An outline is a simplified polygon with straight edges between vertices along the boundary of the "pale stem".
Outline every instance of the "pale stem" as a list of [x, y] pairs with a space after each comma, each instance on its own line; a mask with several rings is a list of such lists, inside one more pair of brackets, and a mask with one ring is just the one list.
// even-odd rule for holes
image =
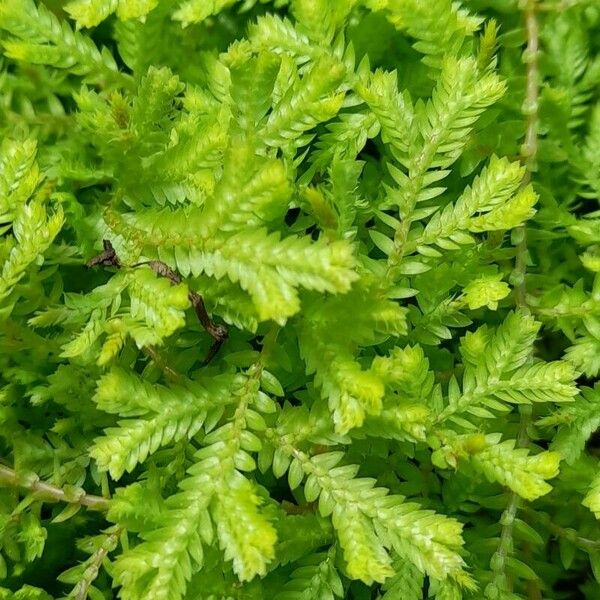
[[[526, 118], [526, 129], [524, 142], [521, 151], [521, 160], [526, 170], [521, 186], [522, 189], [531, 183], [532, 173], [535, 169], [538, 149], [538, 126], [539, 72], [538, 68], [539, 54], [539, 30], [537, 16], [537, 0], [524, 0], [523, 11], [527, 36], [527, 44], [523, 57], [526, 68], [526, 88], [523, 112]], [[513, 529], [520, 502], [519, 496], [514, 492], [510, 492], [507, 506], [500, 519], [502, 526], [499, 545], [491, 561], [491, 568], [494, 575], [489, 597], [500, 590], [508, 592], [512, 591], [512, 583], [506, 575], [506, 562], [513, 550]], [[527, 237], [526, 225], [522, 225], [516, 232], [517, 240], [515, 266], [515, 303], [520, 310], [529, 312], [526, 299]], [[531, 422], [532, 414], [532, 406], [522, 406], [520, 413], [520, 427], [517, 442], [517, 447], [527, 446], [529, 440], [527, 430]], [[532, 600], [541, 599], [541, 593], [536, 582], [531, 582], [527, 587], [528, 597]]]
[[64, 502], [84, 506], [96, 511], [106, 511], [109, 506], [109, 499], [102, 497], [83, 493], [77, 496], [69, 496], [63, 489], [42, 481], [36, 478], [20, 478], [14, 470], [4, 465], [0, 465], [0, 486], [9, 487], [15, 487], [25, 489], [37, 495], [42, 499], [53, 502]]

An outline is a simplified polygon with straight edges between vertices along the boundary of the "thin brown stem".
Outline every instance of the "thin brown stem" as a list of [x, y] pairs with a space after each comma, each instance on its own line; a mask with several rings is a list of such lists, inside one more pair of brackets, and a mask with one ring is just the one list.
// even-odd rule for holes
[[[216, 324], [212, 321], [206, 309], [202, 296], [193, 290], [188, 290], [188, 297], [194, 309], [198, 319], [201, 324], [214, 341], [202, 363], [204, 365], [208, 364], [218, 352], [220, 348], [227, 338], [229, 334], [225, 326]], [[159, 276], [167, 278], [175, 285], [181, 283], [182, 279], [181, 276], [161, 261], [152, 260], [139, 263], [133, 266], [147, 265]]]
[[119, 268], [121, 264], [116, 252], [109, 240], [103, 240], [103, 252], [89, 260], [86, 264], [87, 267], [92, 268], [98, 266], [113, 266]]
[[[214, 340], [202, 364], [206, 365], [212, 360], [228, 337], [228, 331], [225, 326], [214, 323], [211, 319], [206, 309], [202, 296], [193, 290], [188, 290], [188, 297], [194, 309], [200, 323], [207, 332]], [[114, 248], [109, 240], [103, 240], [103, 252], [86, 263], [88, 267], [105, 266], [112, 266], [120, 269], [122, 264]], [[168, 279], [172, 284], [176, 285], [182, 282], [182, 277], [165, 263], [158, 260], [149, 260], [136, 263], [130, 267], [148, 266], [160, 277]]]
[[0, 486], [5, 487], [12, 487], [25, 489], [33, 493], [41, 499], [52, 502], [63, 502], [80, 505], [98, 511], [106, 511], [109, 506], [109, 500], [103, 497], [87, 494], [84, 492], [76, 496], [70, 495], [60, 488], [40, 480], [36, 477], [32, 478], [20, 478], [14, 470], [4, 465], [0, 465]]

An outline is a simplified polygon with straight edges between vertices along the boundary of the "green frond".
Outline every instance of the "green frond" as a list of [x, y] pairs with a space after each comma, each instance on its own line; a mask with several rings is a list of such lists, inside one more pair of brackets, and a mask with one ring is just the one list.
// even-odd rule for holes
[[168, 507], [161, 519], [159, 528], [151, 530], [142, 534], [142, 543], [120, 555], [113, 564], [113, 576], [120, 589], [119, 593], [122, 600], [137, 600], [141, 598], [154, 598], [158, 600], [181, 600], [193, 573], [201, 567], [204, 559], [203, 544], [210, 544], [213, 538], [213, 531], [207, 509], [210, 499], [210, 481], [195, 479], [196, 486], [187, 488], [167, 501]]
[[[162, 1], [157, 4], [156, 8], [140, 19], [134, 18], [127, 18], [127, 20], [118, 20], [114, 25], [114, 36], [117, 43], [118, 51], [125, 64], [138, 76], [146, 72], [150, 65], [164, 64], [164, 47], [160, 44], [156, 44], [156, 40], [159, 36], [166, 41], [168, 45], [173, 46], [177, 39], [175, 27], [177, 31], [181, 28], [180, 23], [172, 23], [170, 14], [173, 1], [170, 0], [166, 2]], [[154, 0], [141, 0], [140, 8], [150, 5]], [[131, 5], [136, 8], [139, 0], [130, 1], [123, 6]]]
[[[372, 281], [365, 273], [346, 294], [329, 297], [325, 302], [317, 301], [307, 302], [305, 309], [312, 327], [316, 329], [333, 329], [328, 334], [331, 340], [336, 339], [341, 343], [348, 345], [352, 343], [364, 344], [385, 336], [397, 337], [407, 335], [407, 313], [406, 308], [400, 305], [397, 301], [383, 297], [378, 287], [369, 285]], [[335, 323], [344, 328], [343, 332], [335, 328]]]
[[490, 19], [485, 23], [483, 31], [479, 37], [478, 58], [478, 66], [482, 71], [488, 68], [492, 68], [496, 66], [496, 60], [495, 56], [498, 43], [498, 22], [494, 19]]
[[[321, 443], [328, 446], [343, 443], [348, 437], [334, 432], [328, 408], [325, 402], [317, 402], [310, 411], [305, 407], [293, 407], [287, 404], [278, 412], [276, 429], [279, 435], [298, 444], [308, 440], [315, 443]], [[262, 471], [272, 468], [276, 476], [284, 475], [290, 464], [290, 458], [282, 449], [270, 444], [264, 444], [259, 455], [259, 466]], [[287, 473], [291, 489], [296, 488], [302, 480], [302, 471], [297, 464], [293, 473]]]
[[[397, 336], [406, 334], [406, 311], [396, 303], [378, 296], [376, 291], [363, 288], [360, 281], [343, 301], [333, 296], [328, 302], [308, 305], [306, 309], [310, 324], [303, 325], [299, 338], [301, 354], [306, 363], [308, 373], [315, 373], [315, 383], [321, 390], [321, 396], [327, 400], [338, 433], [345, 433], [351, 429], [362, 425], [367, 415], [380, 415], [385, 390], [384, 381], [390, 381], [393, 390], [395, 383], [392, 371], [400, 368], [401, 357], [394, 364], [394, 359], [375, 358], [371, 367], [365, 369], [356, 358], [355, 345], [369, 343], [378, 332], [386, 336]], [[398, 415], [392, 411], [380, 417], [391, 425]], [[412, 435], [420, 431], [421, 424], [412, 423], [409, 427]], [[413, 421], [421, 416], [418, 410], [413, 413]], [[352, 313], [346, 312], [349, 306], [353, 307]], [[336, 332], [341, 336], [336, 340]], [[323, 342], [328, 336], [329, 342]]]
[[475, 469], [481, 472], [490, 481], [496, 481], [507, 487], [527, 500], [532, 501], [548, 493], [553, 488], [545, 481], [554, 477], [558, 474], [559, 462], [561, 458], [559, 452], [542, 452], [532, 456], [527, 449], [515, 447], [515, 440], [505, 440], [500, 442], [501, 434], [487, 434], [485, 448], [473, 453], [469, 460]]
[[268, 234], [261, 229], [251, 234], [246, 233], [234, 235], [218, 246], [212, 254], [208, 254], [196, 263], [205, 273], [218, 279], [225, 274], [249, 293], [262, 320], [272, 319], [281, 322], [296, 313], [299, 309], [296, 287], [332, 293], [345, 293], [356, 278], [353, 270], [354, 262], [350, 246], [344, 242], [327, 243], [321, 240], [311, 243], [305, 238], [288, 237], [280, 240], [278, 234]]
[[264, 119], [271, 106], [273, 93], [278, 73], [280, 69], [280, 59], [276, 56], [269, 52], [259, 52], [257, 57], [246, 58], [239, 64], [235, 63], [229, 66], [231, 81], [231, 96], [233, 103], [232, 109], [239, 128], [251, 134], [255, 132]]
[[151, 248], [150, 240], [161, 240], [159, 258], [186, 276], [190, 273], [197, 276], [203, 273], [218, 280], [226, 276], [231, 282], [236, 283], [250, 295], [261, 320], [272, 319], [282, 323], [299, 310], [298, 288], [334, 293], [346, 293], [357, 276], [354, 271], [355, 261], [351, 246], [345, 241], [326, 242], [323, 238], [313, 242], [308, 238], [290, 236], [282, 239], [277, 232], [269, 233], [264, 229], [245, 229], [226, 236], [222, 233], [206, 241], [199, 237], [203, 221], [203, 213], [189, 211], [189, 218], [180, 223], [164, 220], [165, 213], [152, 214], [152, 220], [143, 224], [148, 231], [144, 236]]
[[464, 563], [458, 552], [463, 543], [461, 534], [462, 524], [443, 515], [439, 515], [430, 510], [422, 510], [418, 504], [396, 501], [393, 507], [379, 510], [379, 518], [384, 522], [390, 522], [388, 532], [390, 543], [398, 555], [416, 565], [420, 571], [427, 573], [431, 577], [440, 579], [453, 578], [459, 580], [464, 576], [463, 569]]
[[351, 579], [358, 579], [370, 585], [374, 582], [384, 582], [392, 573], [391, 560], [383, 544], [375, 532], [373, 522], [357, 507], [349, 506], [332, 511], [332, 520], [340, 545], [344, 551], [344, 555], [346, 562], [346, 570]]
[[65, 5], [65, 10], [77, 23], [81, 27], [93, 27], [97, 25], [115, 12], [119, 5], [120, 0], [75, 0]]
[[112, 145], [124, 139], [126, 135], [126, 126], [130, 117], [130, 102], [121, 94], [114, 94], [110, 96], [110, 100], [94, 90], [83, 86], [74, 97], [79, 109], [76, 117], [78, 125], [84, 134], [91, 134], [95, 127], [102, 127], [94, 139], [94, 144], [102, 154], [108, 154]]
[[510, 314], [491, 336], [485, 326], [474, 333], [469, 333], [463, 338], [461, 351], [465, 360], [465, 369], [462, 392], [456, 378], [449, 381], [447, 405], [438, 416], [439, 420], [451, 419], [464, 426], [469, 424], [457, 417], [458, 413], [469, 413], [475, 417], [492, 418], [495, 411], [509, 410], [504, 403], [525, 404], [536, 402], [570, 402], [577, 394], [577, 388], [574, 383], [576, 374], [571, 364], [565, 361], [527, 363], [531, 361], [534, 341], [541, 325], [532, 318], [517, 311]]
[[92, 311], [87, 322], [81, 330], [77, 332], [75, 336], [62, 346], [62, 350], [61, 357], [66, 358], [71, 358], [88, 355], [102, 334], [103, 332], [103, 318], [102, 311], [97, 309]]
[[292, 13], [299, 26], [306, 34], [310, 38], [318, 43], [327, 44], [331, 43], [338, 29], [344, 22], [359, 0], [349, 0], [346, 2], [336, 3], [332, 3], [327, 0], [293, 0], [291, 7]]
[[140, 137], [146, 131], [154, 127], [167, 128], [175, 114], [174, 107], [177, 95], [185, 89], [178, 77], [165, 67], [160, 68], [150, 67], [145, 75], [141, 79], [137, 88], [135, 98], [132, 104], [130, 126]]
[[[142, 203], [155, 203], [161, 206], [168, 204], [176, 206], [188, 203], [200, 204], [214, 191], [215, 179], [211, 169], [215, 168], [225, 152], [227, 144], [227, 135], [223, 125], [224, 113], [216, 115], [216, 121], [204, 129], [192, 118], [192, 132], [182, 127], [177, 133], [179, 140], [177, 144], [167, 147], [163, 152], [155, 154], [144, 164], [143, 185], [136, 188], [133, 181], [128, 182], [128, 192]], [[196, 132], [197, 126], [203, 131], [201, 137]]]
[[213, 195], [204, 204], [200, 226], [203, 238], [208, 238], [224, 230], [232, 231], [249, 227], [259, 227], [283, 217], [287, 209], [292, 192], [286, 167], [281, 161], [265, 159], [256, 155], [254, 150], [245, 140], [233, 138], [224, 159], [224, 170], [221, 178], [216, 185]]
[[[41, 264], [41, 258], [57, 236], [63, 225], [64, 214], [60, 205], [52, 214], [47, 211], [42, 194], [34, 195], [43, 178], [36, 161], [37, 145], [33, 139], [20, 140], [4, 140], [0, 161], [0, 224], [9, 223], [6, 228], [0, 227], [2, 232], [12, 227], [12, 235], [5, 237], [0, 252], [4, 263], [0, 272], [0, 302], [5, 303], [32, 264]], [[9, 303], [4, 310], [10, 312], [12, 308]]]
[[[475, 179], [472, 185], [467, 187], [455, 204], [449, 204], [443, 209], [435, 213], [428, 222], [423, 232], [414, 242], [414, 246], [419, 252], [421, 246], [437, 245], [444, 249], [458, 249], [460, 244], [468, 243], [473, 241], [468, 232], [481, 231], [481, 225], [476, 225], [477, 221], [476, 216], [480, 214], [488, 214], [496, 209], [504, 207], [518, 190], [524, 175], [524, 168], [518, 163], [493, 157], [489, 164]], [[510, 229], [507, 225], [502, 229]]]
[[449, 0], [436, 0], [432, 2], [427, 0], [368, 0], [367, 5], [372, 6], [374, 10], [384, 10], [388, 19], [397, 29], [407, 32], [409, 36], [417, 40], [414, 44], [415, 49], [425, 55], [424, 62], [429, 65], [439, 67], [444, 54], [460, 54], [465, 45], [479, 27], [483, 19], [471, 15], [456, 2]]
[[267, 14], [258, 18], [256, 23], [250, 24], [248, 34], [249, 40], [257, 50], [266, 50], [280, 54], [287, 54], [292, 56], [302, 63], [321, 54], [320, 49], [312, 44], [307, 35], [298, 31], [289, 19], [273, 14]]
[[162, 521], [168, 523], [143, 536], [144, 542], [122, 556], [115, 565], [118, 580], [123, 587], [121, 594], [125, 600], [152, 593], [154, 597], [169, 600], [180, 599], [184, 594], [191, 575], [203, 564], [202, 542], [210, 543], [215, 535], [226, 559], [233, 561], [233, 569], [240, 581], [249, 580], [258, 575], [265, 575], [268, 563], [272, 561], [277, 537], [275, 528], [260, 510], [261, 500], [254, 485], [239, 471], [252, 471], [256, 466], [248, 451], [260, 449], [260, 443], [257, 437], [245, 428], [247, 414], [257, 392], [256, 371], [251, 369], [249, 377], [240, 379], [229, 387], [229, 393], [239, 402], [233, 421], [218, 428], [203, 438], [203, 447], [194, 455], [194, 463], [180, 484], [180, 491], [167, 499], [167, 509]]
[[330, 521], [315, 513], [310, 513], [299, 515], [284, 514], [275, 522], [278, 538], [275, 552], [275, 559], [279, 565], [285, 565], [291, 562], [300, 560], [333, 541], [333, 529]]
[[355, 238], [357, 221], [367, 206], [367, 200], [363, 198], [360, 188], [360, 179], [365, 165], [359, 161], [354, 161], [349, 158], [342, 159], [340, 155], [336, 155], [333, 160], [328, 170], [328, 174], [331, 180], [331, 184], [328, 193], [331, 203], [337, 214], [337, 237], [350, 240]]
[[259, 510], [260, 500], [250, 481], [235, 470], [229, 479], [223, 482], [224, 487], [216, 490], [216, 496], [211, 513], [215, 523], [219, 542], [226, 560], [233, 560], [233, 570], [241, 581], [249, 580], [258, 575], [265, 576], [268, 564], [273, 560], [276, 540], [276, 531]]
[[596, 475], [590, 484], [588, 491], [583, 499], [582, 504], [588, 508], [594, 514], [597, 519], [600, 519], [600, 475]]
[[429, 397], [433, 389], [434, 381], [434, 375], [429, 370], [429, 362], [420, 346], [407, 346], [403, 348], [395, 347], [388, 357], [376, 357], [373, 363], [373, 369], [391, 389], [407, 399], [421, 401]]
[[[525, 364], [532, 354], [533, 346], [540, 328], [540, 323], [535, 321], [533, 317], [517, 312], [511, 312], [497, 329], [485, 349], [486, 357], [486, 368], [491, 375], [498, 377], [505, 373], [511, 372]], [[465, 342], [470, 338], [468, 333]]]
[[343, 65], [332, 59], [324, 57], [314, 62], [308, 71], [300, 78], [296, 78], [273, 109], [260, 135], [268, 146], [280, 148], [288, 154], [309, 143], [313, 136], [307, 133], [320, 123], [330, 120], [338, 113], [344, 100], [344, 94], [338, 90], [345, 74]]
[[499, 389], [494, 392], [498, 398], [509, 402], [521, 403], [538, 402], [571, 402], [577, 393], [577, 389], [575, 385], [576, 373], [569, 363], [562, 361], [556, 361], [549, 363], [537, 363], [527, 367], [523, 367], [513, 374], [508, 383], [506, 389]]
[[319, 170], [325, 170], [337, 156], [340, 160], [349, 159], [355, 159], [364, 147], [368, 139], [374, 138], [379, 132], [379, 125], [374, 115], [370, 113], [338, 113], [338, 119], [327, 124], [327, 133], [321, 134], [315, 144], [315, 149], [310, 156], [311, 163]]
[[203, 298], [210, 313], [217, 314], [226, 322], [239, 328], [252, 332], [256, 332], [260, 319], [256, 308], [250, 297], [239, 286], [226, 279], [217, 280], [207, 277], [202, 277], [194, 280], [193, 288], [201, 290]]
[[187, 286], [183, 284], [173, 285], [166, 279], [158, 276], [150, 269], [137, 269], [127, 276], [127, 287], [130, 298], [130, 310], [132, 318], [138, 321], [143, 321], [156, 337], [155, 343], [159, 343], [163, 338], [167, 337], [185, 324], [184, 312], [190, 305]]
[[437, 581], [432, 582], [430, 590], [434, 592], [434, 598], [437, 600], [463, 600], [463, 592], [460, 585], [453, 581], [446, 580], [441, 582]]
[[226, 8], [235, 4], [236, 0], [185, 0], [173, 14], [173, 18], [181, 22], [184, 27], [194, 23], [198, 23], [203, 21], [209, 17], [217, 14]]
[[94, 400], [100, 409], [129, 419], [118, 421], [118, 426], [106, 429], [103, 436], [96, 439], [90, 451], [91, 457], [95, 459], [100, 470], [109, 472], [114, 480], [120, 479], [125, 472], [130, 472], [161, 447], [192, 437], [200, 430], [210, 411], [218, 410], [228, 401], [227, 388], [223, 384], [219, 387], [213, 385], [208, 389], [196, 383], [166, 387], [151, 384], [122, 370], [114, 368], [100, 379]]
[[107, 322], [105, 328], [107, 336], [100, 351], [97, 361], [98, 366], [105, 366], [111, 362], [112, 362], [122, 349], [127, 339], [127, 327], [121, 319], [116, 318]]
[[23, 585], [19, 590], [14, 593], [6, 588], [0, 588], [0, 593], [3, 594], [2, 598], [8, 600], [53, 600], [52, 596], [40, 588], [29, 585]]
[[38, 517], [30, 513], [21, 516], [21, 529], [19, 533], [19, 542], [24, 545], [25, 561], [30, 563], [42, 555], [47, 537], [47, 531], [42, 526]]
[[424, 114], [420, 115], [420, 132], [425, 144], [425, 160], [431, 161], [427, 168], [435, 167], [444, 169], [451, 165], [458, 157], [474, 124], [485, 109], [499, 100], [506, 92], [506, 85], [495, 72], [480, 74], [475, 60], [471, 58], [462, 58], [446, 57], [443, 62], [440, 79], [433, 92], [431, 99], [424, 108]]
[[384, 406], [378, 415], [368, 415], [361, 430], [371, 436], [416, 443], [425, 441], [428, 427], [431, 417], [430, 409], [422, 404], [412, 403], [403, 403], [397, 406], [398, 398], [395, 394], [384, 399]]
[[369, 416], [365, 421], [364, 430], [367, 434], [396, 439], [412, 441], [424, 441], [431, 416], [430, 400], [434, 386], [434, 374], [429, 371], [429, 364], [420, 346], [401, 348], [395, 347], [388, 357], [376, 357], [372, 366], [373, 370], [385, 384], [386, 391], [381, 412], [377, 415]]
[[48, 600], [52, 594], [79, 600], [334, 600], [347, 597], [386, 600], [515, 600], [565, 597], [567, 579], [586, 600], [599, 598], [600, 554], [593, 532], [600, 514], [597, 436], [600, 424], [600, 142], [599, 0], [128, 0], [0, 0], [0, 417], [0, 600]]
[[417, 567], [411, 563], [396, 557], [395, 558], [392, 565], [394, 570], [394, 574], [386, 580], [382, 587], [384, 593], [380, 600], [395, 600], [399, 599], [406, 600], [422, 600], [424, 577]]
[[537, 201], [537, 196], [531, 187], [527, 187], [503, 205], [485, 214], [474, 218], [472, 222], [472, 231], [479, 232], [503, 230], [516, 228], [532, 217], [535, 213], [534, 206]]
[[367, 414], [377, 415], [381, 412], [384, 387], [380, 379], [371, 369], [365, 370], [360, 365], [346, 345], [323, 341], [318, 330], [310, 330], [306, 328], [300, 337], [301, 351], [306, 364], [308, 373], [315, 373], [315, 384], [321, 388], [322, 397], [327, 399], [329, 407], [333, 414], [336, 431], [343, 434], [353, 428], [361, 426]]
[[[507, 86], [493, 71], [479, 73], [476, 60], [469, 57], [458, 58], [449, 55], [444, 59], [439, 80], [427, 104], [418, 103], [408, 145], [403, 149], [404, 142], [395, 149], [394, 156], [406, 170], [406, 172], [392, 164], [387, 165], [398, 187], [388, 189], [389, 202], [397, 205], [404, 223], [394, 223], [394, 241], [382, 247], [395, 276], [417, 274], [429, 270], [428, 266], [404, 258], [410, 248], [405, 247], [412, 220], [421, 219], [435, 211], [431, 207], [418, 212], [417, 207], [419, 203], [429, 201], [443, 193], [446, 189], [440, 186], [430, 187], [448, 176], [450, 167], [459, 157], [468, 141], [470, 132], [484, 110], [501, 98]], [[502, 204], [488, 215], [472, 217], [471, 231], [494, 230], [501, 222], [512, 223], [516, 220], [520, 223], [530, 214], [534, 196], [533, 192], [525, 190], [512, 200], [521, 208], [519, 213], [511, 218], [514, 206], [508, 212]]]
[[119, 19], [125, 20], [134, 19], [142, 19], [157, 7], [160, 1], [161, 0], [119, 0], [119, 4], [116, 10], [116, 13]]
[[274, 558], [274, 551], [277, 538], [276, 530], [260, 509], [262, 502], [255, 486], [240, 471], [251, 471], [256, 468], [255, 461], [248, 452], [260, 450], [261, 442], [248, 428], [251, 424], [251, 407], [259, 394], [257, 378], [261, 371], [251, 367], [247, 379], [233, 392], [239, 404], [233, 421], [209, 434], [204, 440], [206, 447], [198, 452], [196, 458], [201, 460], [214, 482], [214, 495], [211, 512], [216, 528], [218, 539], [226, 560], [232, 560], [234, 572], [242, 581], [265, 575], [268, 565]]
[[190, 439], [201, 427], [206, 416], [197, 406], [192, 407], [179, 404], [175, 406], [166, 406], [162, 412], [142, 420], [118, 421], [118, 427], [106, 429], [104, 435], [96, 440], [90, 451], [90, 455], [96, 462], [100, 471], [108, 471], [114, 480], [120, 479], [125, 472], [131, 472], [139, 464], [144, 462], [148, 456], [154, 453], [161, 447], [186, 439]]
[[65, 10], [77, 23], [81, 27], [94, 27], [100, 23], [112, 14], [116, 12], [118, 18], [123, 20], [143, 18], [158, 5], [160, 0], [74, 0], [65, 5]]
[[430, 511], [424, 510], [414, 503], [406, 503], [402, 497], [388, 495], [388, 489], [375, 487], [375, 480], [355, 477], [358, 470], [357, 465], [337, 466], [342, 458], [342, 453], [336, 452], [309, 457], [296, 454], [295, 461], [299, 462], [307, 478], [304, 490], [307, 501], [319, 499], [319, 511], [323, 516], [332, 515], [332, 520], [352, 576], [366, 582], [381, 581], [393, 574], [392, 563], [386, 548], [391, 548], [404, 559], [414, 564], [419, 570], [439, 579], [457, 576], [462, 570], [463, 560], [456, 551], [462, 545], [461, 526], [458, 522]]
[[589, 132], [585, 140], [581, 153], [580, 174], [577, 179], [584, 184], [583, 194], [585, 197], [596, 198], [600, 193], [600, 159], [598, 158], [600, 149], [600, 134], [598, 133], [600, 129], [600, 103], [594, 106], [589, 122]]
[[[100, 94], [84, 88], [76, 97], [80, 110], [77, 118], [81, 128], [93, 137], [95, 149], [112, 168], [112, 175], [120, 178], [124, 193], [129, 200], [144, 205], [184, 204], [189, 201], [199, 204], [215, 187], [215, 174], [211, 172], [221, 160], [227, 144], [227, 125], [230, 118], [228, 109], [211, 106], [208, 115], [193, 104], [192, 93], [182, 99], [180, 95], [184, 88], [179, 79], [167, 68], [151, 67], [140, 80], [135, 94], [123, 96], [119, 94]], [[102, 123], [102, 131], [97, 132], [98, 121]]]
[[552, 449], [557, 451], [570, 464], [574, 463], [581, 455], [589, 438], [600, 426], [600, 390], [597, 386], [593, 388], [583, 388], [574, 403], [541, 420], [541, 424], [546, 426], [559, 425], [559, 430], [552, 444]]
[[408, 92], [401, 93], [398, 89], [398, 76], [396, 72], [388, 72], [377, 70], [373, 73], [369, 73], [367, 81], [359, 82], [357, 86], [357, 92], [370, 109], [377, 120], [381, 128], [382, 139], [385, 143], [389, 143], [398, 157], [405, 157], [416, 135], [414, 107]]
[[587, 217], [580, 219], [573, 219], [568, 228], [569, 233], [579, 244], [588, 245], [595, 243], [597, 239], [597, 233], [600, 228], [600, 220], [592, 217]]
[[498, 302], [508, 296], [511, 290], [508, 284], [502, 280], [502, 274], [497, 274], [493, 275], [485, 275], [478, 277], [470, 282], [463, 290], [464, 299], [469, 309], [474, 310], [486, 306], [491, 310], [496, 310], [498, 306]]
[[7, 256], [0, 273], [0, 301], [5, 302], [21, 279], [25, 276], [27, 269], [42, 257], [62, 228], [64, 221], [64, 214], [60, 206], [53, 213], [49, 214], [42, 203], [33, 199], [30, 203], [21, 206], [14, 217], [12, 225], [13, 238], [9, 238]]
[[[305, 202], [303, 208], [312, 215], [320, 227], [325, 231], [327, 235], [335, 238], [351, 240], [355, 238], [356, 230], [354, 225], [360, 213], [366, 209], [366, 201], [361, 197], [358, 184], [364, 164], [349, 158], [342, 158], [343, 153], [341, 152], [331, 158], [327, 174], [331, 180], [328, 186], [308, 187], [303, 190], [303, 198]], [[315, 156], [316, 161], [311, 169], [318, 168], [319, 161], [323, 158], [330, 160], [325, 155]]]
[[0, 28], [11, 36], [3, 41], [6, 55], [13, 59], [30, 63], [48, 65], [61, 69], [66, 69], [91, 81], [118, 82], [122, 83], [126, 80], [118, 71], [116, 63], [108, 50], [99, 50], [89, 37], [78, 32], [74, 32], [67, 22], [59, 20], [51, 11], [42, 4], [37, 4], [32, 0], [9, 0], [0, 6]]
[[3, 141], [3, 146], [0, 152], [0, 224], [8, 223], [13, 220], [16, 212], [33, 194], [41, 181], [41, 175], [36, 162], [37, 144], [35, 140], [29, 139], [19, 141], [7, 139]]
[[600, 66], [596, 56], [591, 56], [589, 35], [580, 27], [574, 26], [578, 20], [559, 12], [553, 19], [549, 20], [544, 42], [547, 46], [548, 66], [553, 76], [549, 87], [545, 94], [545, 99], [551, 103], [557, 114], [554, 118], [558, 117], [564, 119], [560, 124], [552, 120], [562, 142], [569, 147], [572, 141], [565, 139], [569, 129], [573, 130], [585, 123], [589, 114], [589, 106], [594, 96], [593, 91], [600, 80]]
[[146, 530], [155, 529], [159, 527], [166, 508], [165, 502], [160, 494], [156, 493], [159, 482], [138, 482], [117, 489], [111, 501], [107, 516], [110, 521], [123, 524], [128, 530], [136, 532]]
[[600, 372], [600, 341], [592, 336], [583, 336], [575, 339], [573, 345], [568, 348], [565, 352], [565, 359], [572, 363], [576, 370], [588, 377], [596, 377]]
[[300, 561], [296, 569], [291, 573], [289, 581], [285, 585], [281, 592], [277, 593], [273, 600], [333, 600], [337, 597], [344, 597], [344, 589], [340, 578], [336, 570], [334, 562], [335, 553], [331, 551], [326, 554], [314, 554]]
[[[558, 362], [549, 366], [543, 363], [519, 370], [509, 379], [504, 379], [492, 384], [489, 380], [476, 383], [476, 374], [470, 372], [466, 374], [465, 385], [462, 393], [455, 379], [451, 379], [448, 391], [448, 403], [438, 416], [439, 421], [449, 419], [462, 426], [472, 426], [458, 416], [459, 412], [482, 418], [493, 418], [496, 411], [505, 412], [509, 410], [505, 403], [526, 404], [533, 402], [570, 402], [577, 392], [574, 382], [575, 374], [568, 364]], [[533, 378], [529, 381], [523, 378], [529, 376]]]
[[[84, 328], [76, 332], [75, 337], [64, 346], [62, 356], [75, 357], [86, 353], [101, 336], [107, 335], [98, 358], [98, 364], [105, 364], [116, 355], [127, 338], [131, 337], [139, 348], [150, 345], [162, 345], [166, 338], [185, 325], [185, 311], [190, 307], [189, 292], [186, 284], [173, 285], [168, 279], [157, 276], [151, 269], [141, 267], [134, 270], [122, 271], [114, 276], [109, 283], [92, 291], [89, 298], [81, 297], [74, 297], [68, 312], [60, 318], [73, 328], [79, 323]], [[49, 325], [47, 318], [52, 312], [39, 316], [32, 322], [38, 326]]]

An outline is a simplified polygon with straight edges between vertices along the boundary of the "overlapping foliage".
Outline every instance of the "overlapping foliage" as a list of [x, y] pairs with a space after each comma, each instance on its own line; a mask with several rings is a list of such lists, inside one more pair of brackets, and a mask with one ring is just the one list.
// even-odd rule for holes
[[0, 231], [0, 598], [19, 600], [73, 599], [174, 600], [379, 598], [383, 600], [567, 599], [600, 597], [600, 469], [594, 435], [600, 426], [600, 212], [600, 6], [594, 0], [343, 0], [0, 0], [1, 71]]

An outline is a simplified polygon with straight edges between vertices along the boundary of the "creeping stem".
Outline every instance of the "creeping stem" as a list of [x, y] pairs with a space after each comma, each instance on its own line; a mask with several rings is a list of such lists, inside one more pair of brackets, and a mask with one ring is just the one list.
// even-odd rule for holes
[[[521, 185], [522, 189], [530, 183], [535, 168], [538, 149], [538, 126], [539, 72], [538, 68], [539, 54], [539, 29], [537, 17], [537, 0], [524, 0], [522, 4], [527, 38], [527, 45], [523, 55], [526, 72], [526, 87], [523, 108], [526, 126], [525, 137], [521, 150], [521, 160], [525, 168], [525, 174]], [[486, 590], [486, 596], [491, 599], [497, 597], [500, 590], [511, 592], [512, 585], [506, 573], [506, 563], [513, 550], [513, 529], [520, 502], [519, 496], [514, 492], [510, 492], [507, 506], [502, 515], [500, 522], [502, 526], [499, 545], [491, 560], [491, 569], [493, 573], [493, 580]], [[515, 286], [515, 304], [520, 310], [528, 312], [526, 282], [527, 254], [527, 235], [526, 226], [522, 225], [515, 233], [516, 241], [516, 255], [513, 275]], [[525, 447], [529, 442], [527, 432], [532, 416], [532, 406], [524, 405], [520, 411], [520, 424], [516, 447]], [[532, 600], [541, 599], [541, 593], [536, 582], [531, 582], [527, 589], [528, 597]]]
[[[539, 93], [539, 30], [536, 12], [536, 0], [525, 0], [524, 7], [524, 16], [527, 35], [527, 46], [523, 55], [523, 61], [526, 67], [526, 86], [523, 112], [526, 118], [526, 127], [524, 143], [521, 148], [521, 160], [526, 170], [521, 186], [523, 188], [529, 184], [535, 169], [538, 149]], [[517, 238], [515, 269], [515, 299], [517, 306], [523, 310], [528, 310], [526, 299], [526, 284], [525, 279], [527, 255], [527, 237], [526, 226], [522, 225], [516, 232]]]
[[75, 600], [87, 600], [90, 589], [94, 582], [98, 576], [101, 567], [108, 554], [116, 548], [123, 529], [115, 526], [106, 532], [106, 536], [103, 542], [94, 553], [87, 562], [87, 566], [80, 581], [76, 585], [69, 597]]
[[109, 506], [109, 499], [102, 497], [83, 493], [70, 495], [64, 490], [58, 487], [40, 480], [36, 477], [28, 478], [20, 478], [14, 470], [4, 465], [0, 465], [0, 486], [7, 487], [17, 487], [25, 489], [37, 495], [42, 499], [53, 502], [65, 502], [87, 507], [93, 510], [102, 511], [106, 511]]

